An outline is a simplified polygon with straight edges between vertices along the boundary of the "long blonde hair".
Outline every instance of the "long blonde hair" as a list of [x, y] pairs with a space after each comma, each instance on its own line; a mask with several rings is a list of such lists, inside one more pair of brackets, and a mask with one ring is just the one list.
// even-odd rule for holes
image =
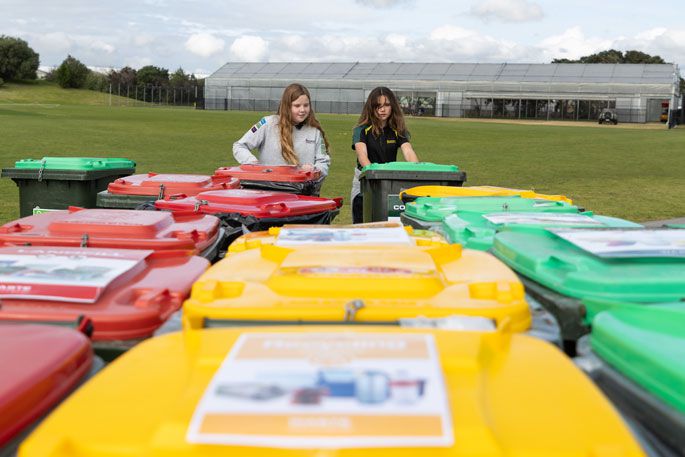
[[386, 87], [381, 86], [375, 88], [371, 91], [363, 108], [357, 125], [371, 125], [373, 133], [377, 136], [381, 133], [382, 129], [380, 120], [377, 115], [376, 111], [379, 105], [378, 101], [381, 96], [386, 97], [392, 108], [392, 113], [388, 120], [387, 125], [401, 136], [407, 137], [407, 131], [405, 122], [403, 112], [393, 91]]
[[310, 112], [304, 123], [309, 126], [317, 128], [321, 133], [327, 152], [329, 149], [329, 144], [324, 131], [316, 118], [313, 107], [311, 104], [311, 97], [309, 92], [302, 84], [294, 83], [286, 87], [282, 95], [277, 113], [279, 117], [279, 129], [281, 146], [283, 159], [290, 164], [295, 165], [299, 163], [297, 155], [294, 150], [292, 138], [292, 130], [294, 125], [291, 118], [291, 104], [304, 94], [310, 102]]

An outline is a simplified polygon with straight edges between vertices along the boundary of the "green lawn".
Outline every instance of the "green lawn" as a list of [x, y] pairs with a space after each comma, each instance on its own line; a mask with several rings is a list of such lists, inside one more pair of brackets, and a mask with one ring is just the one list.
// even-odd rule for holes
[[[565, 126], [547, 124], [535, 125], [454, 119], [415, 118], [409, 120], [413, 146], [423, 161], [456, 164], [468, 173], [468, 185], [494, 185], [535, 189], [539, 192], [566, 194], [581, 205], [598, 213], [641, 221], [685, 216], [685, 128], [668, 130], [637, 125], [599, 126], [588, 124]], [[0, 165], [10, 168], [17, 159], [62, 156], [126, 157], [137, 161], [137, 171], [210, 173], [219, 166], [234, 164], [230, 145], [265, 113], [209, 111], [155, 107], [109, 107], [108, 96], [90, 91], [63, 90], [46, 83], [32, 84], [8, 84], [0, 88]], [[322, 195], [348, 197], [355, 156], [350, 148], [351, 134], [357, 116], [321, 114], [320, 118], [332, 145], [332, 167]], [[2, 179], [0, 185], [3, 197], [0, 203], [0, 222], [18, 217], [18, 193], [12, 180]], [[345, 206], [338, 222], [350, 222], [349, 207]]]

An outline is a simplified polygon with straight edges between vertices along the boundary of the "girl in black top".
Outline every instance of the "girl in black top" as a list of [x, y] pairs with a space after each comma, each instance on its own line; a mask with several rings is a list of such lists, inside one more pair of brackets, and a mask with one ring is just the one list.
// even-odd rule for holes
[[363, 200], [360, 192], [359, 175], [362, 168], [372, 163], [385, 163], [397, 161], [398, 148], [402, 151], [405, 160], [409, 162], [418, 162], [418, 158], [409, 141], [410, 136], [405, 124], [404, 116], [394, 93], [386, 87], [377, 87], [371, 91], [364, 106], [357, 125], [353, 131], [353, 138], [352, 147], [357, 155], [357, 166], [353, 179], [351, 196], [352, 200], [353, 223], [363, 222]]

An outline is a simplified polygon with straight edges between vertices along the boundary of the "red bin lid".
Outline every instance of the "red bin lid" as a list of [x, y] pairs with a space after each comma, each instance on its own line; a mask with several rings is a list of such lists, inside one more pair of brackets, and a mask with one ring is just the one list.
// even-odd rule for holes
[[221, 167], [216, 170], [214, 176], [232, 177], [239, 180], [254, 181], [293, 182], [301, 182], [314, 181], [319, 179], [321, 175], [319, 170], [303, 171], [299, 166], [272, 166], [252, 164], [243, 164], [243, 165], [231, 167]]
[[195, 195], [204, 191], [239, 188], [240, 182], [230, 176], [217, 176], [182, 174], [165, 174], [150, 173], [146, 174], [137, 174], [117, 179], [108, 185], [108, 193], [120, 195], [135, 195], [166, 196], [181, 193], [188, 195]]
[[129, 340], [149, 337], [180, 307], [190, 291], [192, 284], [209, 266], [209, 262], [186, 251], [160, 251], [121, 249], [53, 247], [30, 247], [0, 247], [0, 321], [45, 322], [75, 322], [79, 316], [88, 316], [93, 324], [93, 340]]
[[93, 357], [90, 342], [84, 335], [73, 329], [53, 326], [31, 325], [17, 325], [0, 323], [0, 364], [3, 374], [0, 378], [0, 447], [9, 442], [68, 395], [88, 373], [92, 365]]
[[159, 209], [181, 212], [194, 211], [208, 214], [231, 213], [238, 213], [245, 216], [249, 215], [261, 218], [269, 218], [292, 217], [336, 210], [340, 205], [340, 201], [325, 198], [299, 195], [289, 193], [244, 189], [225, 190], [204, 192], [196, 196], [177, 199], [158, 200], [154, 205]]
[[84, 209], [72, 207], [68, 210], [51, 212], [30, 216], [7, 223], [0, 227], [0, 244], [9, 245], [95, 247], [106, 248], [168, 250], [186, 249], [201, 252], [211, 246], [219, 235], [220, 221], [215, 217], [203, 215], [174, 215], [164, 212], [103, 209]]

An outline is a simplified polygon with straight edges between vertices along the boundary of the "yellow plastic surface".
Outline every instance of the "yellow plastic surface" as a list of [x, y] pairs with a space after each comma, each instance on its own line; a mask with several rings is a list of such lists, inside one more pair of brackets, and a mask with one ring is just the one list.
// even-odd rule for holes
[[[241, 236], [232, 242], [228, 249], [228, 253], [240, 252], [266, 245], [274, 244], [277, 236], [283, 228], [304, 228], [308, 229], [317, 228], [327, 229], [346, 228], [352, 228], [397, 227], [402, 225], [394, 222], [377, 222], [362, 224], [333, 226], [329, 225], [286, 225], [282, 227], [270, 227], [268, 231], [251, 232]], [[443, 236], [435, 232], [427, 230], [419, 230], [409, 226], [404, 226], [405, 231], [409, 234], [411, 239], [417, 246], [426, 247], [449, 243]]]
[[273, 237], [257, 236], [242, 243], [248, 247], [252, 241], [257, 244], [240, 252], [234, 251], [203, 274], [193, 286], [190, 298], [184, 303], [183, 316], [184, 328], [201, 328], [205, 326], [205, 318], [228, 321], [275, 321], [280, 322], [315, 321], [340, 322], [346, 319], [346, 311], [354, 301], [361, 300], [363, 306], [351, 320], [358, 322], [395, 322], [401, 318], [429, 317], [434, 318], [456, 315], [478, 316], [493, 319], [499, 324], [506, 320], [511, 331], [525, 331], [531, 326], [531, 314], [524, 297], [524, 288], [515, 273], [493, 256], [479, 251], [463, 250], [459, 244], [452, 245], [430, 239], [413, 240], [415, 244], [340, 246], [319, 244], [294, 247], [285, 247], [273, 244]]
[[[615, 410], [592, 383], [559, 350], [544, 342], [523, 335], [494, 333], [432, 331], [445, 381], [445, 389], [453, 426], [454, 444], [450, 447], [425, 448], [289, 449], [187, 443], [186, 435], [192, 415], [207, 386], [242, 331], [235, 329], [212, 329], [170, 334], [145, 341], [122, 356], [77, 391], [42, 423], [20, 447], [19, 457], [200, 457], [236, 456], [255, 457], [414, 457], [418, 456], [449, 457], [479, 456], [484, 457], [635, 457], [644, 455]], [[353, 332], [394, 332], [426, 334], [428, 330], [402, 330], [374, 327], [357, 328]], [[306, 327], [311, 332], [349, 332], [350, 328], [330, 327]], [[301, 332], [303, 328], [268, 328], [269, 332]]]
[[518, 196], [522, 198], [537, 199], [543, 199], [553, 201], [563, 201], [572, 204], [572, 200], [566, 196], [560, 195], [554, 195], [540, 194], [530, 190], [507, 188], [491, 186], [456, 187], [448, 186], [418, 186], [400, 192], [400, 198], [405, 194], [419, 197], [423, 196], [438, 197], [485, 197], [490, 196], [495, 197]]

